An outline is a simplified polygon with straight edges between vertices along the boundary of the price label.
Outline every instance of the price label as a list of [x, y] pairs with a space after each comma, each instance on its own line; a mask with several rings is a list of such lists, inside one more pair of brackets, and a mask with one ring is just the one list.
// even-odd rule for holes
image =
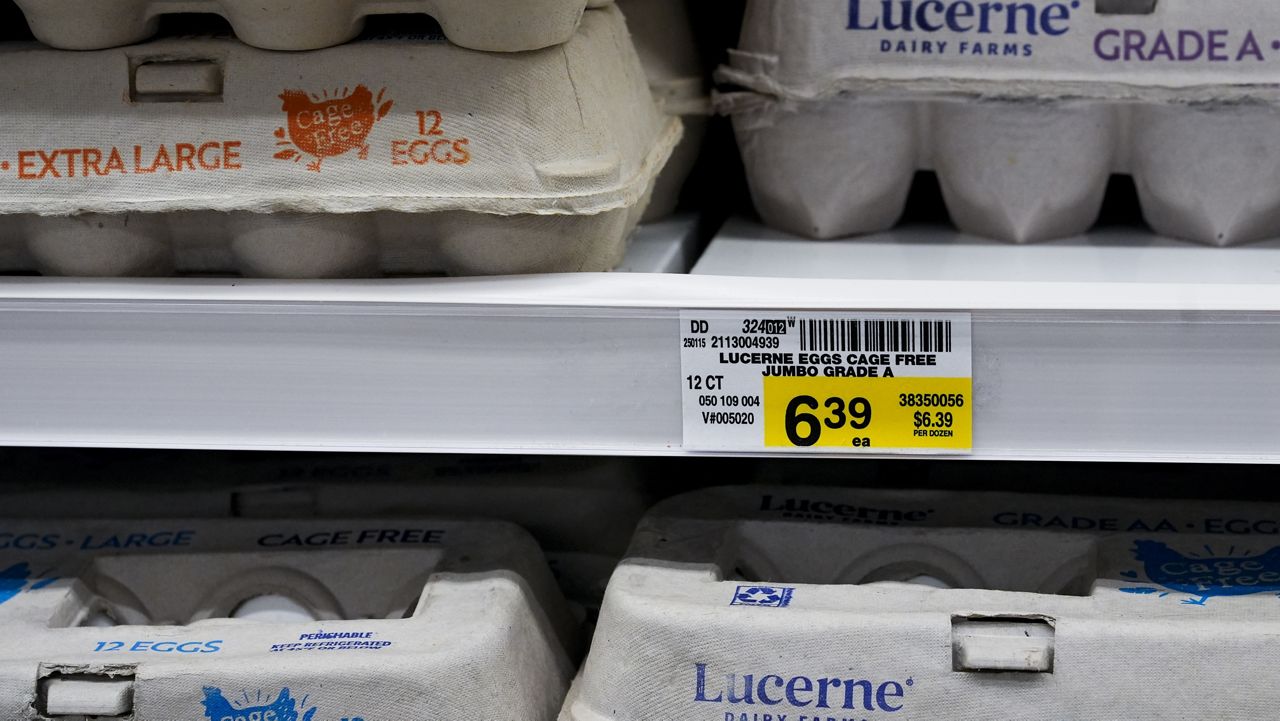
[[684, 311], [681, 318], [682, 395], [684, 419], [684, 448], [692, 450], [751, 451], [755, 450], [873, 454], [970, 452], [973, 446], [971, 316], [958, 313], [821, 313]]

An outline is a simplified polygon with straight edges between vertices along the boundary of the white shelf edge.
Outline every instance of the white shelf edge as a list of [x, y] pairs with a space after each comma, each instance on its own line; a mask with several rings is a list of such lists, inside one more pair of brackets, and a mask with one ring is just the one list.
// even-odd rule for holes
[[581, 273], [506, 277], [357, 281], [288, 281], [237, 279], [192, 279], [88, 280], [11, 277], [0, 282], [0, 309], [16, 303], [50, 301], [62, 304], [84, 301], [93, 303], [308, 304], [408, 305], [424, 307], [465, 306], [544, 308], [675, 309], [832, 309], [1080, 311], [1280, 312], [1280, 284], [1121, 283], [981, 281], [858, 280], [772, 278], [630, 273]]
[[0, 445], [649, 455], [682, 454], [679, 400], [678, 312], [682, 308], [956, 309], [974, 312], [976, 459], [1280, 462], [1280, 288], [1106, 283], [1091, 296], [1046, 284], [829, 281], [601, 274], [459, 280], [350, 282], [18, 280], [0, 286]]

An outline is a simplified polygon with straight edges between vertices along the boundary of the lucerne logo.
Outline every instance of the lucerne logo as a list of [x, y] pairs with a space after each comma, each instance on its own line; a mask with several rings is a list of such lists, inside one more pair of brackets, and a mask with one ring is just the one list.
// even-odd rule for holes
[[1068, 2], [1015, 2], [959, 0], [878, 0], [849, 0], [848, 30], [857, 31], [944, 32], [995, 35], [1061, 36], [1069, 31], [1072, 10], [1080, 8], [1079, 0]]
[[[735, 673], [713, 674], [706, 663], [695, 663], [694, 702], [714, 704], [785, 706], [797, 709], [840, 709], [854, 711], [894, 713], [904, 708], [907, 689], [915, 684], [911, 677], [902, 682], [889, 680], [878, 683], [868, 679], [830, 677], [788, 676], [772, 673]], [[737, 717], [732, 713], [725, 713], [726, 720]]]

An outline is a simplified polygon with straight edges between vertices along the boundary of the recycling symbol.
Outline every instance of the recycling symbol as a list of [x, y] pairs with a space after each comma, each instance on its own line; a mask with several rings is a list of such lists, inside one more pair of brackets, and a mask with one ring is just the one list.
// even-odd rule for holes
[[747, 605], [751, 605], [770, 606], [779, 604], [782, 600], [783, 596], [779, 589], [768, 587], [749, 587], [740, 590], [737, 596], [739, 603]]

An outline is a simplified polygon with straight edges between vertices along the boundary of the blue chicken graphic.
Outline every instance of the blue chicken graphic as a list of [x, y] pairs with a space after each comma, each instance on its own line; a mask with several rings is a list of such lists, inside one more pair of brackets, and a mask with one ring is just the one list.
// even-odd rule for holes
[[0, 604], [9, 600], [24, 590], [31, 574], [28, 564], [22, 562], [11, 566], [0, 572]]
[[[279, 721], [299, 721], [296, 699], [293, 699], [289, 688], [283, 688], [275, 700], [266, 705], [251, 707], [235, 707], [223, 695], [221, 690], [213, 687], [204, 687], [204, 697], [203, 704], [208, 721], [224, 721], [228, 719], [247, 718], [273, 718]], [[301, 721], [311, 721], [317, 709], [313, 706], [301, 717]]]
[[[1187, 594], [1195, 598], [1182, 601], [1186, 604], [1204, 606], [1210, 598], [1250, 595], [1264, 593], [1280, 594], [1280, 546], [1259, 555], [1214, 555], [1208, 547], [1209, 557], [1180, 553], [1162, 542], [1140, 540], [1135, 542], [1134, 555], [1136, 560], [1143, 564], [1145, 575], [1151, 582], [1171, 591]], [[1133, 588], [1124, 590], [1130, 593], [1152, 593], [1157, 589]]]
[[58, 580], [58, 577], [32, 578], [33, 573], [28, 563], [20, 562], [0, 570], [0, 604], [7, 602], [21, 593], [38, 590], [47, 586]]

